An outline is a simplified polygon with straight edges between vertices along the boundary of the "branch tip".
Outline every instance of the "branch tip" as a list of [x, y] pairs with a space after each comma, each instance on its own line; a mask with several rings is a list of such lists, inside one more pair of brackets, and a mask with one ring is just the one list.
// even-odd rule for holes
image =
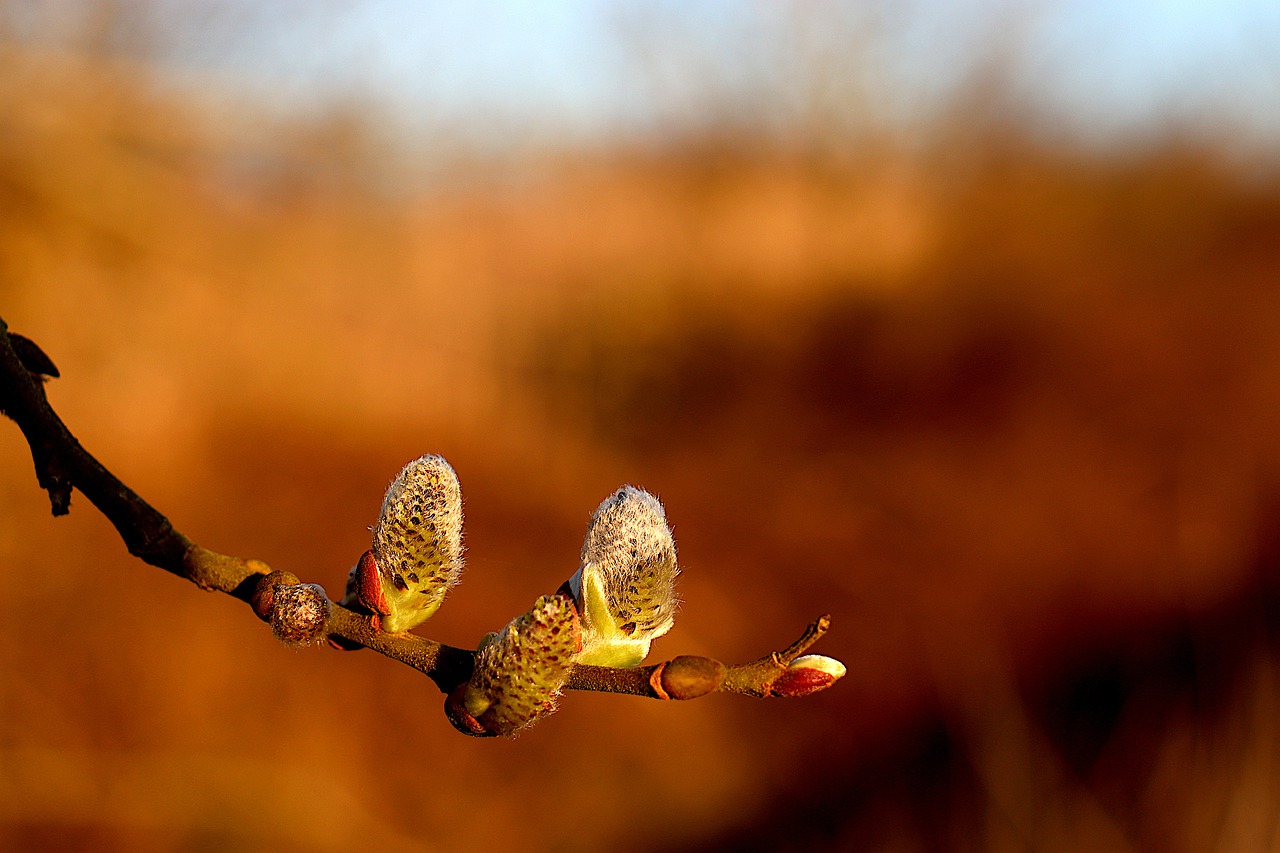
[[784, 667], [789, 665], [804, 653], [826, 634], [830, 627], [831, 618], [830, 614], [824, 614], [809, 624], [796, 642], [781, 652], [775, 653], [779, 664]]
[[792, 662], [770, 687], [771, 695], [786, 697], [797, 697], [809, 695], [827, 689], [846, 674], [846, 668], [840, 661], [821, 655], [805, 655]]
[[[796, 641], [781, 651], [775, 651], [754, 662], [730, 667], [722, 690], [761, 697], [806, 695], [829, 687], [844, 674], [844, 666], [839, 661], [821, 656], [804, 654], [830, 629], [831, 614], [824, 614], [809, 624]], [[818, 674], [810, 673], [814, 661], [828, 661], [833, 665], [821, 664]]]

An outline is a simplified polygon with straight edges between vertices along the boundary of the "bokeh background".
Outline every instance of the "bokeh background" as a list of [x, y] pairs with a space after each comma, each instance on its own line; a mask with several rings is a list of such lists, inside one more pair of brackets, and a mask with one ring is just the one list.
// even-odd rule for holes
[[653, 652], [749, 660], [791, 641], [811, 618], [830, 611], [834, 629], [818, 648], [850, 667], [837, 689], [800, 701], [715, 697], [680, 705], [575, 692], [556, 715], [515, 741], [473, 741], [452, 731], [431, 682], [375, 654], [283, 649], [237, 600], [209, 594], [130, 558], [106, 522], [78, 495], [69, 518], [52, 519], [16, 427], [0, 438], [0, 848], [16, 850], [527, 850], [1256, 851], [1280, 847], [1280, 672], [1276, 662], [1280, 559], [1280, 13], [1274, 3], [920, 2], [415, 4], [173, 0], [10, 3], [0, 6], [0, 317], [48, 351], [63, 375], [48, 386], [53, 404], [89, 450], [201, 544], [289, 569], [337, 594], [398, 467], [423, 452], [444, 453], [460, 474], [467, 506], [468, 574], [425, 633], [455, 645], [472, 644], [573, 573], [589, 512], [622, 482], [645, 486], [665, 500], [684, 564], [678, 625]]

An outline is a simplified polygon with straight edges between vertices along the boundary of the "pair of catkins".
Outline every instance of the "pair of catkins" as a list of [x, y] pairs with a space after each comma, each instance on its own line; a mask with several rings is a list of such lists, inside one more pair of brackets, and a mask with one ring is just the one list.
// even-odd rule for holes
[[[630, 668], [644, 661], [653, 640], [671, 629], [677, 604], [673, 584], [678, 571], [675, 544], [660, 501], [644, 490], [624, 485], [596, 508], [587, 531], [577, 572], [555, 594], [540, 597], [530, 610], [481, 640], [470, 679], [448, 698], [449, 717], [460, 730], [475, 735], [513, 735], [552, 711], [575, 663]], [[373, 532], [372, 547], [353, 568], [342, 604], [367, 608], [383, 630], [394, 633], [409, 631], [434, 615], [462, 570], [462, 510], [460, 486], [453, 468], [441, 457], [428, 455], [408, 463], [389, 487]]]

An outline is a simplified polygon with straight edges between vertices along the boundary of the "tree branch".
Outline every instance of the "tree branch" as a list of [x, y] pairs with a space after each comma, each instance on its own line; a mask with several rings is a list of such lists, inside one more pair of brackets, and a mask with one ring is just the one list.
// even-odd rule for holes
[[[69, 513], [72, 488], [77, 489], [112, 522], [131, 554], [154, 566], [190, 580], [204, 590], [223, 592], [255, 606], [260, 617], [267, 618], [254, 599], [271, 586], [271, 568], [261, 561], [228, 556], [197, 545], [174, 528], [168, 519], [123, 483], [83, 448], [48, 403], [44, 387], [45, 378], [59, 375], [51, 360], [30, 340], [12, 333], [0, 318], [0, 411], [16, 422], [29, 444], [38, 484], [48, 493], [53, 516]], [[566, 688], [645, 696], [662, 699], [690, 699], [716, 691], [761, 697], [803, 695], [828, 686], [843, 674], [843, 667], [830, 659], [813, 656], [815, 664], [802, 656], [829, 628], [829, 615], [812, 623], [794, 644], [753, 662], [731, 666], [705, 657], [682, 656], [661, 663], [627, 669], [584, 665], [573, 666]], [[417, 669], [432, 679], [446, 695], [470, 679], [476, 652], [447, 645], [415, 635], [384, 633], [369, 616], [335, 603], [330, 606], [319, 634], [343, 639], [348, 647], [362, 646]]]

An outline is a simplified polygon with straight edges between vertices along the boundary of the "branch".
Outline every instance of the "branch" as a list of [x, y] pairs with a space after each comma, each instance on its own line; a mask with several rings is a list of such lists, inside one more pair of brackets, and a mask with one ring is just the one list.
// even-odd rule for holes
[[[30, 447], [38, 485], [48, 493], [53, 516], [69, 513], [72, 488], [77, 489], [112, 522], [131, 554], [146, 562], [192, 582], [204, 590], [222, 592], [251, 604], [262, 619], [277, 619], [272, 613], [273, 591], [301, 585], [295, 575], [273, 571], [261, 561], [230, 556], [201, 547], [176, 530], [166, 517], [135, 493], [85, 450], [50, 406], [43, 387], [47, 377], [59, 376], [51, 360], [30, 340], [12, 333], [0, 318], [0, 411], [18, 424]], [[829, 686], [844, 673], [844, 667], [829, 658], [803, 654], [828, 630], [830, 617], [825, 615], [811, 624], [794, 644], [752, 662], [730, 666], [709, 658], [684, 656], [653, 665], [623, 668], [577, 664], [570, 671], [565, 688], [645, 696], [661, 699], [689, 699], [715, 692], [736, 693], [760, 697], [804, 695]], [[320, 587], [313, 587], [326, 604], [307, 638], [329, 636], [344, 648], [365, 647], [428, 675], [446, 695], [458, 690], [471, 676], [478, 651], [453, 647], [415, 635], [382, 631], [376, 618], [340, 604], [329, 604]], [[273, 625], [284, 640], [278, 620]]]

